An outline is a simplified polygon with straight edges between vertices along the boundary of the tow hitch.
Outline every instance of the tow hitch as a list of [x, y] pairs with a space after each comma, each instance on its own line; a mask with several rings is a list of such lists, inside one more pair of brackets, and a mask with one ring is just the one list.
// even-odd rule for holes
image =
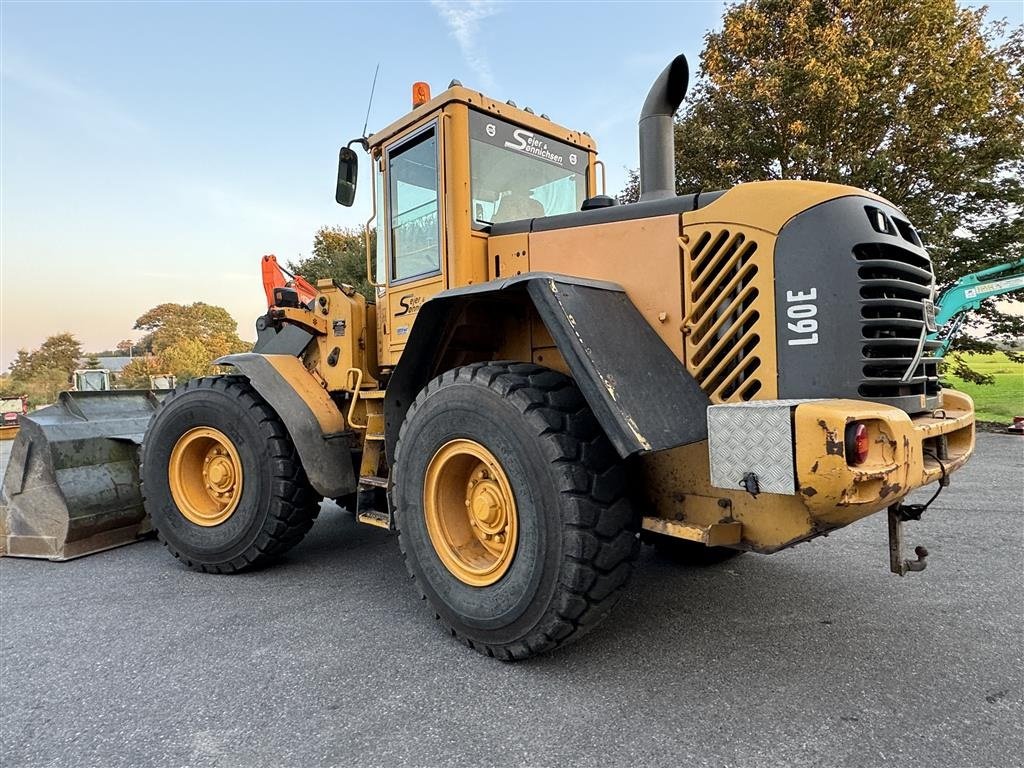
[[890, 555], [890, 571], [904, 577], [907, 572], [918, 571], [923, 571], [927, 565], [926, 559], [928, 555], [927, 549], [922, 546], [915, 547], [916, 560], [904, 559], [902, 553], [902, 525], [906, 520], [915, 519], [920, 519], [920, 513], [913, 517], [906, 516], [906, 507], [896, 504], [888, 508], [889, 551]]
[[903, 576], [908, 572], [923, 571], [927, 565], [928, 550], [922, 546], [915, 547], [914, 552], [916, 556], [915, 560], [904, 559], [902, 553], [902, 523], [912, 520], [920, 520], [922, 515], [931, 505], [949, 483], [949, 478], [942, 460], [947, 457], [943, 449], [945, 445], [943, 440], [938, 455], [926, 452], [926, 454], [937, 461], [942, 472], [937, 489], [930, 499], [925, 504], [906, 504], [898, 503], [888, 508], [888, 518], [890, 569], [893, 573]]

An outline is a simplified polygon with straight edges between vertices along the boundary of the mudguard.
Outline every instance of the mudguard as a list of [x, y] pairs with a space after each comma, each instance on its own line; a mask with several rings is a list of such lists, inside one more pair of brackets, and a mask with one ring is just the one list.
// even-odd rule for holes
[[342, 414], [329, 395], [296, 356], [287, 355], [244, 353], [225, 356], [213, 362], [219, 365], [232, 366], [249, 380], [253, 387], [276, 412], [292, 439], [310, 483], [317, 492], [328, 498], [335, 498], [354, 492], [357, 484], [350, 449], [351, 432], [347, 431]]
[[385, 401], [387, 454], [391, 461], [400, 426], [410, 403], [430, 379], [442, 372], [438, 368], [454, 321], [468, 302], [507, 302], [517, 300], [530, 302], [547, 328], [593, 412], [621, 457], [663, 450], [707, 439], [706, 409], [710, 401], [680, 361], [661, 340], [618, 285], [549, 273], [531, 273], [442, 292], [423, 304], [402, 355], [388, 383]]

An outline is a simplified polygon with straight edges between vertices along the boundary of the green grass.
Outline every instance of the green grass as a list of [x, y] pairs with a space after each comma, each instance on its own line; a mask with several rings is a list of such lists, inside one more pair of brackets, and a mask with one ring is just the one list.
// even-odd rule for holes
[[995, 378], [995, 383], [988, 385], [981, 385], [967, 382], [950, 375], [943, 377], [956, 389], [964, 392], [974, 398], [977, 420], [1008, 424], [1014, 416], [1024, 416], [1024, 364], [1011, 362], [1004, 353], [995, 353], [990, 355], [967, 354], [962, 356], [969, 367], [980, 373], [991, 375]]

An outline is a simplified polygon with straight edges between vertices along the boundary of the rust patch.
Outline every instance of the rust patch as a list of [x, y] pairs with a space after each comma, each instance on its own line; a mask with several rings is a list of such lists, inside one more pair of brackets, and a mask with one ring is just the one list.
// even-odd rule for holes
[[812, 487], [801, 487], [801, 492], [804, 496], [808, 497], [812, 497], [817, 495], [817, 490]]
[[813, 474], [817, 473], [819, 468], [819, 461], [815, 461], [815, 462], [812, 466], [810, 472]]
[[829, 430], [827, 422], [823, 419], [819, 419], [817, 423], [824, 430], [826, 439], [825, 444], [826, 455], [831, 455], [844, 456], [844, 441], [838, 438], [838, 434], [836, 430]]
[[901, 485], [897, 483], [892, 484], [883, 484], [879, 491], [879, 496], [884, 499], [888, 496], [898, 494], [902, 489]]

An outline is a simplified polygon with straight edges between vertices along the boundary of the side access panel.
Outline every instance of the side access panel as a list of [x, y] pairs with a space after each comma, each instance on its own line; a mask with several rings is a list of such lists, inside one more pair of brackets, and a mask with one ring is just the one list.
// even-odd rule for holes
[[351, 456], [350, 439], [342, 414], [329, 395], [296, 357], [289, 355], [243, 353], [223, 357], [213, 362], [219, 365], [230, 365], [246, 376], [256, 390], [275, 411], [284, 424], [296, 448], [307, 476], [314, 489], [325, 497], [335, 498], [354, 492], [357, 484]]
[[442, 372], [438, 369], [453, 322], [466, 305], [473, 302], [505, 302], [516, 297], [531, 304], [542, 319], [592, 410], [621, 457], [662, 450], [701, 441], [707, 438], [706, 409], [710, 401], [686, 369], [645, 320], [620, 286], [610, 283], [582, 280], [558, 274], [534, 273], [439, 293], [422, 306], [404, 353], [388, 385], [386, 404], [388, 455], [391, 459], [400, 426], [411, 400], [430, 379]]

